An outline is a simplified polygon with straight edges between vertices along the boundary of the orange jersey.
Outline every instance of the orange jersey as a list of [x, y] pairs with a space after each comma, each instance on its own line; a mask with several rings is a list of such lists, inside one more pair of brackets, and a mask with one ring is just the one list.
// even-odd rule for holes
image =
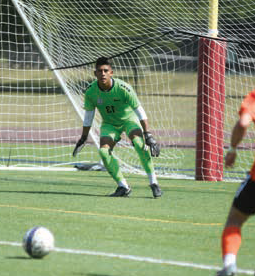
[[[255, 124], [255, 90], [253, 90], [245, 97], [242, 103], [239, 111], [239, 115], [243, 114], [244, 113], [249, 113], [252, 118], [252, 120]], [[251, 168], [250, 173], [252, 180], [255, 180], [255, 159]]]
[[255, 121], [255, 90], [253, 90], [244, 98], [240, 108], [239, 115], [243, 114], [244, 113], [249, 113], [251, 116], [254, 123]]

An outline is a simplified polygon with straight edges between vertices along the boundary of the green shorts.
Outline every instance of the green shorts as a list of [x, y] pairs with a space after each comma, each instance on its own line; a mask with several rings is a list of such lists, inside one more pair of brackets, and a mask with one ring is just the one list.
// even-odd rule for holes
[[142, 129], [140, 123], [137, 121], [133, 121], [133, 120], [131, 121], [126, 121], [123, 125], [119, 126], [115, 126], [110, 124], [104, 123], [102, 123], [100, 131], [101, 132], [100, 137], [110, 137], [114, 140], [113, 141], [117, 142], [121, 140], [121, 135], [124, 131], [129, 137], [130, 132], [136, 129]]

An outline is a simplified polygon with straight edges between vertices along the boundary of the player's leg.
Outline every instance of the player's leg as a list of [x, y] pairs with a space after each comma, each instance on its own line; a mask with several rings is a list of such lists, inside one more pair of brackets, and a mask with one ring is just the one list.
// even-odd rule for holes
[[150, 182], [150, 184], [155, 183], [157, 183], [157, 179], [154, 170], [153, 162], [150, 154], [149, 151], [146, 146], [144, 140], [142, 136], [142, 133], [140, 129], [135, 129], [137, 130], [133, 130], [129, 135], [129, 137], [131, 140], [138, 155], [143, 167], [149, 178]]
[[244, 222], [248, 219], [249, 215], [247, 215], [243, 213], [233, 206], [232, 206], [229, 213], [227, 221], [222, 233], [221, 242], [222, 249], [223, 269], [216, 274], [220, 276], [234, 275], [236, 271], [236, 260], [237, 256], [241, 243], [241, 229]]
[[126, 131], [129, 137], [132, 142], [141, 162], [142, 165], [149, 179], [150, 187], [152, 191], [154, 198], [162, 196], [162, 192], [158, 184], [158, 182], [154, 168], [152, 158], [150, 154], [149, 149], [145, 144], [142, 131], [138, 124], [134, 122], [130, 122], [130, 123], [126, 125]]
[[112, 154], [113, 149], [115, 145], [120, 139], [120, 134], [118, 128], [116, 131], [113, 126], [109, 125], [103, 125], [101, 128], [100, 146], [99, 153], [101, 157], [105, 167], [108, 172], [112, 177], [114, 179], [118, 186], [116, 190], [111, 196], [126, 196], [131, 193], [131, 190], [126, 181], [120, 169], [120, 167], [118, 161]]
[[223, 230], [221, 239], [222, 249], [222, 255], [224, 267], [217, 275], [221, 276], [230, 275], [234, 275], [236, 268], [236, 260], [237, 256], [241, 243], [241, 229], [243, 225], [249, 217], [250, 215], [254, 214], [255, 210], [255, 205], [254, 201], [255, 193], [255, 184], [253, 180], [252, 181], [249, 175], [246, 180], [242, 183], [236, 193], [233, 203], [229, 212], [227, 220], [225, 226]]

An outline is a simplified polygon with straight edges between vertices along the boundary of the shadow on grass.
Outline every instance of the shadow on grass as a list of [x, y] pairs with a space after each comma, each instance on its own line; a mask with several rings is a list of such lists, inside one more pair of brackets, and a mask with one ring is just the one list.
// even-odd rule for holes
[[[107, 194], [102, 195], [98, 194], [80, 193], [66, 192], [62, 192], [44, 191], [11, 191], [7, 190], [3, 191], [0, 190], [0, 194], [3, 193], [7, 193], [26, 194], [31, 194], [52, 195], [64, 195], [77, 196], [81, 196], [100, 197], [105, 197], [110, 199], [114, 199], [121, 198], [119, 197], [111, 197]], [[152, 197], [146, 196], [131, 196], [129, 197], [121, 197], [123, 199], [127, 198], [130, 199], [136, 199], [140, 198], [145, 199], [151, 199], [156, 200], [151, 196]]]
[[108, 274], [101, 274], [93, 273], [89, 273], [85, 275], [88, 276], [111, 276]]
[[102, 197], [106, 197], [109, 195], [104, 195], [92, 194], [82, 193], [64, 192], [60, 192], [44, 191], [11, 191], [5, 190], [7, 191], [0, 191], [0, 193], [6, 193], [29, 194], [35, 194], [50, 195], [48, 194], [57, 195], [63, 195], [80, 196], [89, 196]]
[[104, 274], [90, 273], [74, 273], [71, 275], [80, 276], [112, 276], [109, 274]]
[[42, 260], [40, 259], [34, 259], [30, 257], [20, 256], [10, 256], [6, 257], [6, 259], [10, 259], [11, 261], [11, 259], [16, 260]]
[[79, 193], [58, 192], [42, 191], [11, 191], [5, 190], [7, 191], [1, 191], [0, 189], [0, 194], [3, 193], [7, 193], [26, 194], [32, 194], [51, 195], [61, 195], [78, 196], [97, 197], [102, 197], [111, 199], [115, 200], [122, 199], [122, 200], [129, 199], [129, 200], [136, 199], [143, 199], [156, 200], [160, 200], [160, 198], [153, 198], [153, 196], [136, 196], [120, 197], [110, 197], [109, 194], [100, 195], [100, 194]]

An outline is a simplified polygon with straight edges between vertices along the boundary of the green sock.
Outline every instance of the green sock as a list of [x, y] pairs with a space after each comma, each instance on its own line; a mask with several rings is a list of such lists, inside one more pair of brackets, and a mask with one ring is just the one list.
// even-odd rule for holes
[[132, 141], [136, 151], [138, 154], [141, 162], [144, 169], [147, 174], [154, 174], [154, 168], [152, 159], [150, 153], [148, 152], [150, 151], [145, 149], [145, 145], [144, 141], [142, 137], [135, 137]]
[[100, 148], [99, 151], [99, 153], [101, 157], [105, 167], [106, 168], [108, 172], [117, 183], [125, 179], [120, 169], [119, 164], [117, 159], [113, 157], [109, 148]]

